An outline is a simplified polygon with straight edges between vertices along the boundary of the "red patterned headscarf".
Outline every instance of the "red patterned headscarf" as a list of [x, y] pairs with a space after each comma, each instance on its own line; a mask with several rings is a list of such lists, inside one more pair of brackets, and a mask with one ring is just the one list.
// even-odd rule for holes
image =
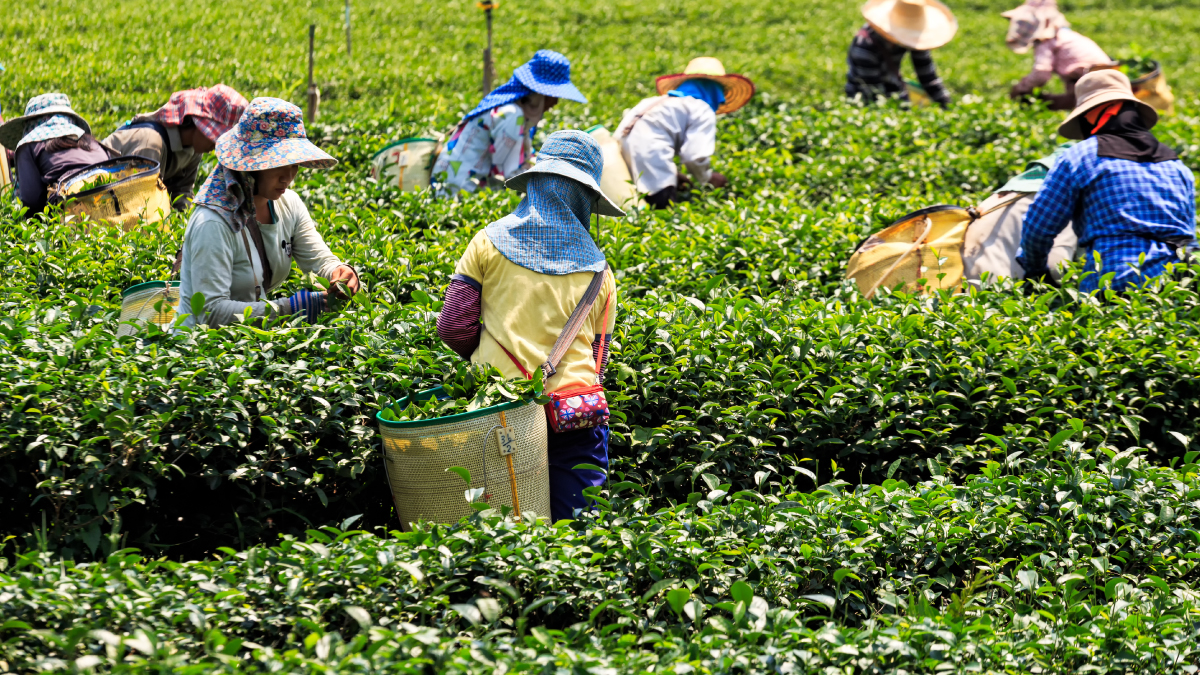
[[191, 116], [197, 128], [208, 138], [214, 142], [236, 124], [249, 104], [246, 98], [229, 86], [221, 84], [208, 88], [203, 87], [175, 92], [171, 97], [168, 103], [155, 112], [138, 118], [152, 120], [168, 125], [180, 125], [186, 116]]

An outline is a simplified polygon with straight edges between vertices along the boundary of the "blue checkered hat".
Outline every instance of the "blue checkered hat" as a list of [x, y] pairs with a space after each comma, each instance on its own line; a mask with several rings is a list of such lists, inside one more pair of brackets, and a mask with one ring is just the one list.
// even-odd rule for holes
[[465, 122], [495, 108], [518, 100], [532, 92], [582, 103], [587, 103], [586, 99], [570, 81], [570, 61], [560, 53], [549, 50], [539, 50], [530, 61], [517, 68], [508, 82], [487, 94], [475, 108], [464, 116], [461, 122]]
[[570, 81], [570, 62], [563, 54], [550, 50], [539, 50], [530, 61], [517, 68], [512, 76], [530, 89], [541, 94], [587, 104], [587, 100], [582, 94]]
[[579, 182], [593, 192], [596, 197], [594, 211], [604, 216], [619, 217], [624, 215], [624, 211], [603, 193], [598, 184], [603, 171], [603, 156], [599, 146], [589, 133], [578, 130], [561, 130], [549, 135], [537, 155], [537, 162], [530, 169], [507, 180], [506, 187], [524, 193], [533, 174], [543, 173], [560, 175]]

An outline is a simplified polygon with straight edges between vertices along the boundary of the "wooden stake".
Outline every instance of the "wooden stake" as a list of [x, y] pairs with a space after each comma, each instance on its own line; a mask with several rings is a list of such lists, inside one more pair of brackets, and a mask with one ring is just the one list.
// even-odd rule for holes
[[484, 52], [483, 77], [482, 90], [484, 97], [491, 92], [494, 78], [493, 45], [493, 18], [492, 9], [494, 5], [489, 2], [485, 7], [485, 11], [487, 31], [487, 46]]
[[346, 41], [347, 55], [349, 58], [352, 54], [351, 33], [351, 23], [350, 0], [345, 0], [345, 19]]
[[317, 119], [319, 102], [319, 91], [316, 86], [313, 78], [314, 74], [314, 56], [315, 24], [310, 24], [309, 31], [308, 66], [307, 115], [307, 123], [311, 124]]

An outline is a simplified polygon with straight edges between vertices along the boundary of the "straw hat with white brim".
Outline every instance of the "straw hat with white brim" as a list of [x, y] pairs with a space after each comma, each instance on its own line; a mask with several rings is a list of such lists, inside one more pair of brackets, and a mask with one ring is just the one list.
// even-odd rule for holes
[[863, 15], [875, 30], [888, 39], [907, 48], [921, 51], [935, 49], [949, 43], [957, 31], [957, 21], [948, 7], [937, 0], [869, 0], [862, 8]]
[[90, 124], [71, 108], [69, 98], [63, 93], [48, 93], [31, 98], [27, 104], [24, 115], [5, 122], [0, 128], [0, 145], [13, 150], [26, 138], [26, 123], [51, 116], [62, 115], [69, 117], [71, 121], [60, 124], [55, 128], [42, 129], [39, 138], [33, 138], [26, 142], [34, 142], [66, 135], [78, 136], [90, 132]]
[[1128, 76], [1118, 70], [1106, 69], [1086, 74], [1077, 81], [1075, 89], [1077, 101], [1076, 107], [1059, 127], [1059, 134], [1068, 139], [1081, 140], [1086, 138], [1079, 120], [1084, 114], [1100, 105], [1117, 101], [1128, 101], [1136, 104], [1140, 115], [1147, 128], [1153, 128], [1158, 120], [1158, 113], [1154, 108], [1134, 96]]
[[624, 216], [624, 211], [603, 193], [598, 183], [603, 171], [603, 157], [601, 149], [591, 135], [579, 130], [561, 130], [549, 135], [537, 155], [537, 162], [530, 169], [507, 180], [505, 186], [523, 194], [532, 176], [539, 173], [560, 175], [576, 181], [591, 191], [595, 195], [594, 211], [601, 215], [613, 217]]
[[721, 61], [712, 57], [698, 57], [689, 62], [683, 73], [662, 76], [656, 79], [656, 87], [658, 95], [663, 95], [676, 88], [684, 81], [692, 79], [705, 79], [714, 81], [722, 85], [725, 95], [725, 102], [721, 104], [715, 112], [719, 114], [730, 113], [744, 106], [754, 94], [755, 87], [751, 80], [739, 74], [727, 74]]

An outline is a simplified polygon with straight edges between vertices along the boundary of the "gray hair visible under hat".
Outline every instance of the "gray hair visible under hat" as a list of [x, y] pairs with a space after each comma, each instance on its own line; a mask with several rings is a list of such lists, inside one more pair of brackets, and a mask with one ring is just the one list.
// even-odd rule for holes
[[532, 168], [505, 181], [506, 187], [521, 193], [526, 193], [528, 183], [534, 174], [551, 174], [563, 176], [579, 182], [591, 192], [595, 199], [593, 212], [603, 216], [619, 217], [624, 215], [624, 211], [603, 193], [598, 183], [603, 171], [603, 157], [600, 147], [589, 134], [578, 130], [564, 130], [552, 133], [546, 140], [537, 156], [538, 161]]

